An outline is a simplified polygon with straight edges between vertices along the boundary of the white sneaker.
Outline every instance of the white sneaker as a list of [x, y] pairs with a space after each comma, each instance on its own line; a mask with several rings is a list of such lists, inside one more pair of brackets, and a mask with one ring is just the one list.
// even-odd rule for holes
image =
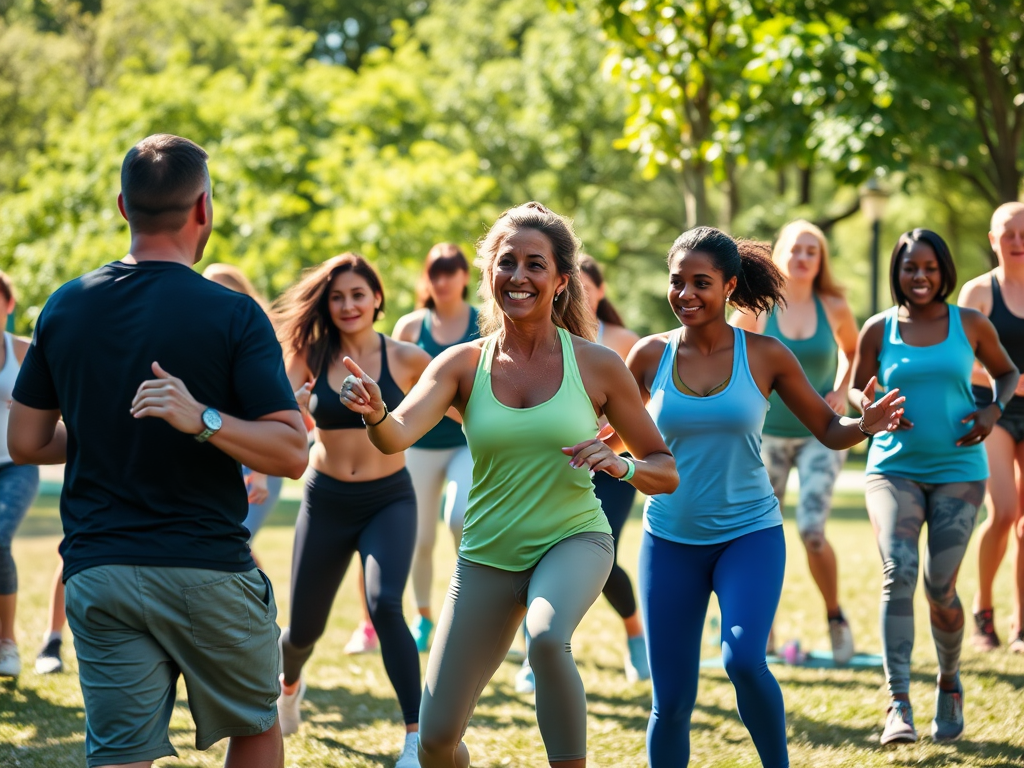
[[21, 671], [21, 664], [20, 657], [16, 643], [14, 641], [6, 640], [0, 643], [0, 676], [13, 677], [17, 677]]
[[828, 623], [834, 663], [839, 666], [847, 665], [855, 654], [854, 643], [850, 626], [843, 616], [836, 619], [830, 619]]
[[404, 746], [401, 754], [394, 768], [420, 768], [420, 763], [418, 759], [418, 732], [406, 733]]
[[372, 624], [364, 621], [354, 631], [350, 639], [344, 648], [344, 652], [349, 655], [369, 653], [376, 651], [379, 647], [379, 640], [375, 630]]
[[301, 724], [301, 704], [307, 688], [304, 679], [300, 678], [298, 690], [291, 694], [285, 694], [282, 686], [282, 692], [277, 702], [278, 718], [281, 728], [282, 734], [286, 736], [297, 732]]
[[524, 664], [517, 673], [515, 679], [515, 692], [521, 694], [530, 694], [535, 693], [536, 688], [535, 677], [532, 667], [528, 664]]

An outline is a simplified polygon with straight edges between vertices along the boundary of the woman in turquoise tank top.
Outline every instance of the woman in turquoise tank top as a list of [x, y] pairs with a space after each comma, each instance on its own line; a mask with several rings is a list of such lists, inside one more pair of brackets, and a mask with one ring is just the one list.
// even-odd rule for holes
[[[963, 690], [959, 675], [959, 662], [965, 614], [956, 591], [956, 578], [983, 498], [988, 469], [982, 445], [1013, 395], [1019, 377], [990, 320], [978, 311], [949, 305], [946, 301], [956, 284], [956, 270], [947, 245], [937, 234], [921, 228], [902, 234], [892, 253], [889, 282], [896, 306], [868, 320], [860, 334], [850, 398], [859, 409], [869, 405], [875, 397], [863, 387], [877, 375], [881, 392], [901, 387], [908, 404], [898, 431], [876, 438], [868, 451], [866, 502], [884, 565], [881, 613], [884, 664], [891, 701], [880, 743], [914, 743], [917, 739], [909, 697], [910, 661], [914, 638], [913, 598], [918, 576], [918, 541], [923, 524], [928, 525], [924, 583], [930, 607], [931, 629], [939, 664], [935, 716], [930, 730], [935, 741], [958, 739], [964, 731]], [[977, 409], [971, 390], [971, 372], [976, 357], [995, 381], [995, 402]]]
[[[591, 472], [606, 472], [648, 494], [671, 493], [677, 486], [677, 473], [670, 453], [646, 411], [628, 370], [615, 352], [592, 342], [595, 328], [586, 310], [578, 263], [578, 242], [568, 222], [536, 202], [505, 211], [478, 246], [484, 304], [482, 330], [487, 337], [450, 348], [435, 358], [394, 414], [388, 413], [376, 385], [352, 362], [341, 400], [365, 419], [371, 441], [384, 453], [402, 452], [436, 425], [451, 406], [459, 410], [475, 465], [460, 554], [430, 652], [420, 719], [419, 761], [424, 768], [466, 768], [470, 756], [462, 738], [483, 687], [504, 658], [523, 616], [532, 638], [528, 655], [535, 674], [537, 717], [550, 765], [571, 768], [586, 765], [586, 698], [569, 646], [573, 631], [604, 586], [612, 566], [612, 536], [591, 482]], [[634, 458], [623, 459], [597, 437], [599, 417], [606, 416]]]
[[703, 625], [711, 592], [716, 593], [722, 610], [722, 651], [725, 667], [735, 687], [740, 715], [766, 768], [789, 766], [782, 692], [765, 664], [765, 645], [781, 592], [785, 560], [781, 512], [760, 455], [761, 430], [773, 390], [816, 438], [833, 450], [845, 449], [882, 430], [896, 428], [902, 400], [895, 389], [869, 408], [860, 421], [839, 416], [811, 385], [795, 356], [779, 340], [730, 327], [725, 316], [727, 303], [755, 314], [769, 312], [782, 298], [784, 278], [772, 262], [767, 245], [736, 241], [716, 229], [702, 226], [682, 234], [669, 250], [669, 304], [682, 325], [678, 330], [641, 339], [626, 361], [657, 424], [675, 458], [681, 481], [677, 491], [648, 499], [640, 560], [640, 592], [653, 685], [653, 707], [648, 729], [648, 755], [651, 768], [676, 768], [689, 764], [689, 722], [696, 699]]
[[[858, 334], [857, 323], [841, 289], [831, 275], [827, 240], [823, 232], [809, 221], [797, 220], [783, 226], [772, 252], [772, 260], [787, 279], [783, 295], [784, 305], [757, 316], [739, 309], [730, 321], [737, 327], [777, 338], [794, 353], [813, 387], [837, 413], [846, 414], [847, 391]], [[838, 594], [838, 571], [836, 554], [825, 536], [825, 525], [830, 512], [834, 487], [845, 458], [845, 452], [833, 451], [820, 444], [774, 392], [769, 399], [770, 408], [764, 423], [761, 455], [780, 505], [784, 502], [786, 486], [792, 467], [797, 467], [800, 488], [795, 518], [812, 577], [824, 600], [833, 656], [836, 664], [846, 664], [855, 653], [852, 632], [840, 606]]]
[[[406, 451], [406, 465], [412, 479], [417, 499], [418, 518], [416, 544], [412, 565], [411, 580], [418, 613], [411, 630], [419, 652], [428, 651], [433, 622], [431, 607], [431, 586], [433, 582], [433, 552], [443, 496], [444, 500], [443, 518], [457, 551], [460, 544], [469, 489], [472, 479], [472, 460], [460, 423], [445, 415], [438, 425]], [[459, 246], [449, 243], [438, 243], [428, 253], [417, 291], [417, 310], [398, 319], [393, 332], [394, 338], [416, 344], [434, 358], [449, 347], [479, 338], [478, 312], [468, 302], [469, 263]]]

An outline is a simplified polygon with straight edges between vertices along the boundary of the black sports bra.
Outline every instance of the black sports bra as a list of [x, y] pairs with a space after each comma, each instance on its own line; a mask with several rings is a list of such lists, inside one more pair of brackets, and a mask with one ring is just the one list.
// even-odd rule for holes
[[[328, 380], [328, 374], [331, 360], [326, 360], [311, 392], [317, 397], [315, 410], [311, 414], [318, 429], [325, 430], [352, 429], [364, 429], [364, 424], [360, 415], [350, 410], [341, 402], [340, 393], [331, 389]], [[379, 333], [381, 349], [381, 371], [377, 383], [380, 388], [383, 399], [389, 410], [394, 410], [402, 401], [404, 394], [390, 374], [386, 349], [386, 341], [384, 335]]]

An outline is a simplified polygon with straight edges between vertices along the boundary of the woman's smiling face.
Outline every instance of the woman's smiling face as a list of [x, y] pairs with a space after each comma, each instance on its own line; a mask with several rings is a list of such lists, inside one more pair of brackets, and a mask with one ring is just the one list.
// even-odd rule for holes
[[523, 229], [515, 232], [503, 240], [494, 261], [492, 284], [493, 295], [503, 313], [511, 319], [517, 320], [550, 315], [556, 295], [565, 290], [568, 283], [568, 277], [559, 273], [551, 242], [546, 235], [536, 229]]

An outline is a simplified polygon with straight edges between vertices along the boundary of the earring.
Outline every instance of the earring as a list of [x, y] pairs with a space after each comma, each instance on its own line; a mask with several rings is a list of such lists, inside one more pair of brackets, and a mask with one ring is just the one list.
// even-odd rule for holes
[[731, 294], [727, 294], [725, 298], [726, 302], [728, 302], [731, 298]]
[[554, 301], [557, 303], [561, 295], [561, 292], [555, 294]]

